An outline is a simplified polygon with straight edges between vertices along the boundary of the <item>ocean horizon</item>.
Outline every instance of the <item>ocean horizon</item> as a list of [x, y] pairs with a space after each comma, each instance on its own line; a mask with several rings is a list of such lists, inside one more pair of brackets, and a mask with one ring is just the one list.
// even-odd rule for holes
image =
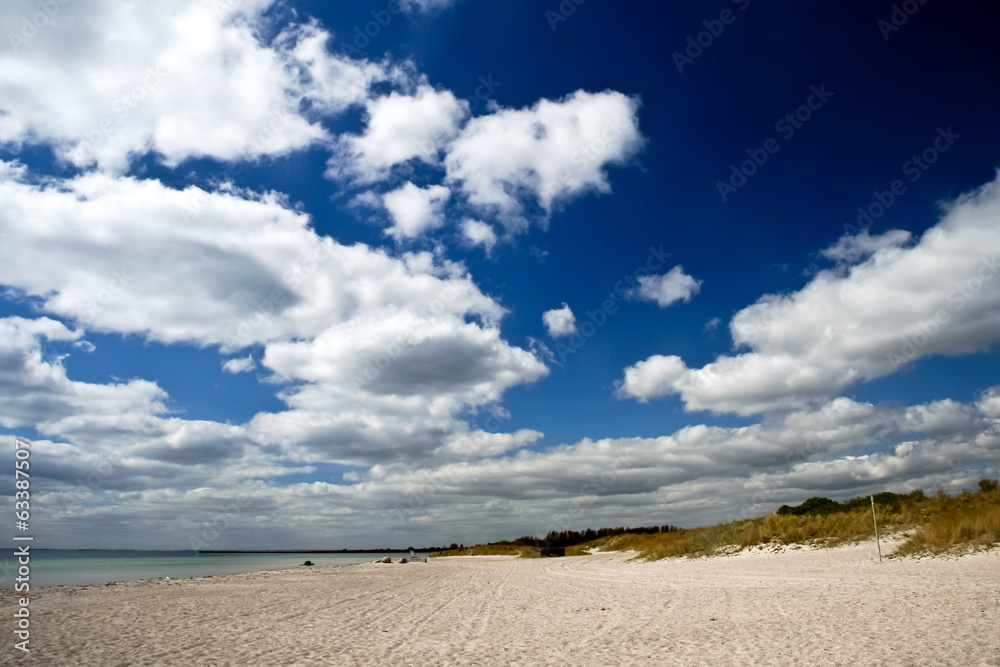
[[[301, 567], [307, 559], [317, 566], [365, 563], [389, 554], [395, 560], [407, 555], [403, 553], [371, 552], [310, 552], [282, 553], [248, 552], [208, 553], [188, 550], [165, 551], [88, 549], [32, 549], [30, 584], [31, 588], [66, 585], [103, 585], [109, 583], [168, 577], [172, 579], [186, 579], [194, 577], [215, 576]], [[0, 563], [0, 588], [13, 589], [18, 565], [15, 557], [5, 556]]]

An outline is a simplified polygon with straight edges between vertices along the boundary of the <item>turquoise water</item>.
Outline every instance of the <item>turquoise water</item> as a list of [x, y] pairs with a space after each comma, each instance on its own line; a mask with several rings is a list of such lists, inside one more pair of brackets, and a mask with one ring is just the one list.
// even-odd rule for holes
[[[306, 559], [317, 565], [341, 565], [370, 562], [385, 555], [391, 556], [394, 561], [408, 554], [355, 553], [341, 554], [314, 553], [274, 554], [236, 553], [232, 554], [201, 554], [191, 551], [67, 550], [32, 550], [30, 562], [30, 585], [32, 589], [42, 586], [67, 585], [98, 585], [116, 581], [128, 581], [166, 577], [179, 579], [301, 567]], [[18, 566], [15, 558], [8, 557], [0, 561], [0, 587], [10, 589], [14, 587]]]

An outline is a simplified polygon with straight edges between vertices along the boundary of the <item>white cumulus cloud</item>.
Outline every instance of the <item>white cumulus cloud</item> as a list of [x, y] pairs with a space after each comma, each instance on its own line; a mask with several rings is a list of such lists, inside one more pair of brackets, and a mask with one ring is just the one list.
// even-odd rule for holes
[[257, 367], [252, 355], [249, 355], [244, 358], [236, 358], [228, 360], [223, 363], [222, 368], [225, 372], [236, 374], [251, 371]]
[[445, 163], [449, 180], [459, 186], [471, 204], [499, 215], [512, 227], [523, 226], [523, 198], [534, 199], [548, 214], [557, 201], [565, 201], [589, 191], [610, 192], [606, 169], [610, 165], [622, 164], [639, 152], [644, 140], [638, 129], [638, 100], [614, 91], [595, 93], [578, 91], [560, 100], [543, 99], [528, 109], [506, 109], [471, 119], [448, 147]]
[[[59, 157], [82, 167], [95, 164], [104, 169], [122, 171], [132, 157], [155, 150], [169, 166], [196, 155], [226, 160], [285, 154], [327, 137], [318, 120], [299, 113], [301, 104], [312, 104], [316, 112], [333, 113], [365, 100], [371, 83], [387, 76], [378, 66], [330, 54], [325, 47], [330, 35], [313, 23], [291, 25], [271, 45], [260, 40], [262, 15], [273, 1], [258, 0], [236, 3], [169, 0], [153, 3], [122, 3], [115, 0], [60, 3], [58, 13], [27, 42], [0, 54], [0, 142], [51, 143]], [[38, 4], [29, 0], [15, 0], [0, 7], [0, 25], [10, 26], [40, 10]]]
[[[345, 246], [316, 234], [308, 216], [290, 209], [274, 193], [209, 192], [193, 187], [180, 192], [153, 181], [91, 173], [71, 179], [37, 183], [16, 165], [0, 162], [0, 223], [6, 229], [5, 248], [12, 259], [0, 265], [0, 280], [42, 311], [69, 321], [79, 330], [134, 334], [148, 340], [214, 346], [226, 353], [262, 344], [261, 365], [280, 383], [295, 385], [278, 393], [289, 409], [257, 416], [247, 427], [239, 447], [263, 447], [296, 462], [337, 461], [361, 466], [387, 461], [400, 466], [452, 456], [457, 446], [471, 459], [498, 446], [496, 438], [470, 429], [462, 411], [498, 403], [507, 388], [543, 377], [548, 368], [530, 352], [510, 345], [500, 336], [499, 323], [505, 309], [480, 291], [462, 266], [422, 253], [404, 253], [398, 258], [360, 244]], [[67, 329], [53, 320], [31, 325], [55, 336], [68, 337]], [[24, 367], [35, 375], [55, 372], [41, 357]], [[105, 412], [88, 407], [72, 418], [91, 423]], [[174, 449], [150, 446], [147, 451], [182, 458]]]
[[472, 245], [482, 245], [488, 254], [491, 251], [498, 239], [494, 230], [490, 224], [475, 219], [467, 218], [461, 223], [461, 229], [464, 239]]
[[[906, 364], [930, 355], [962, 355], [984, 350], [1000, 340], [1000, 180], [995, 180], [947, 205], [943, 219], [911, 246], [900, 247], [904, 233], [866, 242], [865, 252], [878, 246], [867, 260], [849, 267], [846, 272], [823, 271], [801, 290], [787, 295], [767, 295], [735, 314], [729, 327], [736, 345], [748, 351], [721, 357], [701, 368], [686, 369], [678, 378], [676, 366], [627, 368], [623, 392], [643, 400], [670, 393], [680, 393], [687, 409], [748, 414], [799, 407], [829, 398], [854, 383], [891, 374]], [[861, 251], [857, 239], [843, 242], [833, 257], [857, 260]], [[643, 381], [628, 382], [629, 372]]]
[[821, 256], [832, 260], [853, 263], [866, 258], [883, 249], [900, 247], [908, 243], [912, 236], [910, 232], [905, 230], [890, 230], [880, 235], [871, 236], [867, 229], [855, 235], [844, 235], [833, 245], [821, 251]]
[[641, 300], [656, 302], [661, 308], [665, 308], [678, 301], [688, 302], [699, 292], [702, 282], [684, 273], [682, 266], [678, 265], [672, 268], [668, 273], [661, 275], [654, 274], [639, 277], [640, 286], [634, 293], [634, 298]]
[[689, 371], [681, 358], [675, 355], [666, 356], [662, 355], [655, 355], [626, 369], [624, 379], [617, 384], [619, 396], [628, 397], [634, 397], [644, 402], [651, 398], [676, 393], [674, 383]]
[[367, 101], [367, 123], [363, 134], [341, 136], [339, 147], [329, 163], [328, 176], [352, 176], [360, 182], [369, 183], [387, 178], [391, 167], [415, 158], [427, 164], [438, 164], [440, 149], [458, 133], [460, 124], [468, 114], [468, 101], [456, 99], [451, 91], [437, 91], [423, 83], [413, 95], [396, 92]]
[[399, 188], [383, 195], [383, 204], [393, 220], [393, 224], [386, 230], [387, 234], [398, 240], [415, 238], [442, 225], [444, 221], [444, 207], [451, 194], [450, 190], [444, 186], [434, 185], [423, 188], [408, 182]]
[[550, 336], [555, 338], [568, 336], [577, 332], [576, 318], [568, 304], [563, 303], [561, 308], [551, 310], [544, 312], [542, 316], [543, 322]]

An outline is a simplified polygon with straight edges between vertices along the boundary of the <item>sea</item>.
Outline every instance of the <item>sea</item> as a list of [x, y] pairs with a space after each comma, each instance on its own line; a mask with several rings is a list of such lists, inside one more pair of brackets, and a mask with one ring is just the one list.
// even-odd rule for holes
[[[102, 585], [107, 583], [167, 577], [181, 579], [303, 567], [304, 561], [309, 560], [316, 566], [341, 565], [370, 562], [389, 554], [393, 561], [409, 554], [372, 552], [352, 553], [202, 553], [190, 551], [79, 550], [31, 549], [29, 582], [32, 590], [38, 587], [64, 585]], [[19, 567], [16, 556], [5, 554], [0, 559], [0, 589], [14, 589]]]

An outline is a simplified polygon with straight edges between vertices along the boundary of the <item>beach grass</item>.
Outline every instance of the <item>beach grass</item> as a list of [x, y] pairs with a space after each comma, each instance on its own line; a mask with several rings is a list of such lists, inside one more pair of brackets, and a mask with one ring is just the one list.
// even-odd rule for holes
[[[738, 521], [711, 527], [698, 528], [658, 535], [621, 535], [603, 539], [582, 547], [597, 547], [604, 551], [634, 550], [639, 552], [641, 557], [650, 560], [672, 557], [697, 557], [736, 552], [752, 547], [774, 545], [809, 544], [819, 546], [835, 546], [867, 539], [874, 535], [871, 512], [854, 511], [848, 513], [826, 516], [788, 516], [770, 515], [755, 519]], [[903, 528], [911, 524], [907, 521], [893, 520], [884, 513], [880, 518], [887, 531]]]
[[540, 558], [540, 549], [536, 547], [509, 542], [499, 542], [501, 543], [481, 544], [461, 549], [451, 549], [432, 553], [430, 557], [439, 557], [469, 555], [498, 555], [517, 556], [523, 558]]
[[953, 499], [938, 513], [929, 517], [910, 538], [894, 552], [900, 556], [967, 552], [987, 549], [1000, 544], [1000, 490], [995, 489], [974, 494], [964, 494]]
[[[776, 513], [755, 519], [737, 521], [720, 525], [652, 535], [625, 534], [601, 539], [576, 547], [581, 552], [596, 548], [606, 551], [637, 550], [640, 558], [651, 560], [680, 556], [698, 557], [737, 552], [751, 547], [799, 545], [830, 547], [866, 540], [875, 536], [870, 504], [866, 509], [863, 498], [847, 502], [845, 511], [800, 515]], [[987, 479], [978, 492], [965, 492], [952, 496], [942, 493], [928, 498], [919, 490], [905, 496], [887, 494], [889, 502], [880, 505], [876, 499], [876, 515], [881, 535], [903, 534], [907, 538], [892, 554], [898, 556], [968, 552], [1000, 545], [1000, 491]]]
[[[640, 559], [653, 560], [675, 557], [693, 558], [734, 553], [753, 547], [801, 545], [832, 547], [870, 539], [874, 535], [871, 505], [867, 496], [840, 503], [823, 498], [811, 498], [796, 507], [783, 506], [778, 512], [761, 517], [705, 527], [650, 534], [625, 533], [601, 538], [565, 548], [567, 557], [585, 555], [596, 549], [603, 551], [636, 551]], [[949, 495], [943, 492], [928, 497], [920, 489], [907, 494], [882, 493], [875, 495], [875, 514], [881, 535], [898, 534], [906, 540], [895, 549], [892, 556], [912, 556], [957, 553], [987, 549], [1000, 545], [1000, 490], [995, 480], [983, 480], [978, 491]], [[479, 545], [461, 550], [438, 551], [434, 556], [467, 555], [516, 555], [523, 558], [539, 558], [539, 549], [515, 541]]]

